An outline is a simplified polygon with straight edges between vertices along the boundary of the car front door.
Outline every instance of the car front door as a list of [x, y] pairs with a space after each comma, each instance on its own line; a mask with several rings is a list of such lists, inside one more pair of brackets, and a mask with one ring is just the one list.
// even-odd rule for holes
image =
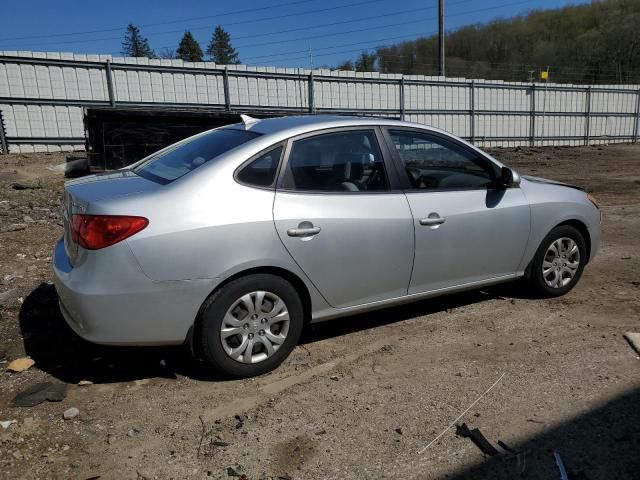
[[379, 301], [406, 295], [412, 267], [414, 247], [413, 221], [406, 197], [401, 190], [392, 188], [397, 179], [395, 170], [388, 169], [385, 164], [380, 133], [376, 128], [351, 128], [310, 134], [290, 140], [287, 147], [286, 163], [277, 188], [273, 210], [276, 229], [281, 240], [292, 257], [322, 294], [331, 306], [339, 308]]
[[495, 185], [500, 169], [493, 161], [449, 137], [418, 129], [388, 128], [386, 132], [387, 141], [391, 144], [400, 175], [405, 174], [406, 194], [414, 217], [415, 237], [415, 261], [408, 294], [414, 294], [481, 282], [515, 275], [524, 253], [530, 230], [530, 208], [520, 188], [500, 188]]

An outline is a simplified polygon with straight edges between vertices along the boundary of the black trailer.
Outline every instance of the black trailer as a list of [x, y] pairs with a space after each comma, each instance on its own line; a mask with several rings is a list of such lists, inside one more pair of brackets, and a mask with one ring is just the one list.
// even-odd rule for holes
[[[84, 118], [87, 143], [86, 147], [90, 171], [114, 170], [126, 166], [164, 147], [200, 132], [240, 121], [239, 113], [199, 108], [174, 108], [140, 107], [115, 108], [110, 107], [86, 108]], [[250, 113], [256, 117], [266, 117], [263, 115]], [[278, 114], [267, 115], [274, 116]]]

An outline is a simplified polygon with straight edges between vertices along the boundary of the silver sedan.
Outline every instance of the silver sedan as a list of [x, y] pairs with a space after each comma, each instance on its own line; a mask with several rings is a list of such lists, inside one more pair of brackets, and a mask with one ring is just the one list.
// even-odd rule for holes
[[457, 291], [525, 278], [532, 290], [543, 296], [563, 295], [574, 287], [599, 245], [601, 215], [595, 200], [580, 188], [538, 178], [521, 176], [474, 146], [440, 130], [405, 122], [371, 118], [307, 116], [258, 120], [243, 116], [243, 122], [199, 134], [166, 148], [128, 168], [67, 182], [64, 193], [65, 236], [55, 245], [54, 268], [61, 309], [69, 325], [82, 337], [95, 343], [119, 345], [188, 344], [196, 354], [222, 373], [240, 378], [264, 373], [278, 366], [294, 348], [306, 324]]

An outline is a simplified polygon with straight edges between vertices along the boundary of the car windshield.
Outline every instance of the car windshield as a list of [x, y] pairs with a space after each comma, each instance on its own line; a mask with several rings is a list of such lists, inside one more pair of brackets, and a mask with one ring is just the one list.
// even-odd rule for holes
[[181, 177], [202, 165], [209, 162], [232, 149], [255, 138], [261, 134], [244, 130], [226, 128], [213, 131], [196, 137], [183, 143], [178, 144], [154, 155], [136, 167], [132, 170], [137, 174], [150, 180], [165, 184], [169, 183]]

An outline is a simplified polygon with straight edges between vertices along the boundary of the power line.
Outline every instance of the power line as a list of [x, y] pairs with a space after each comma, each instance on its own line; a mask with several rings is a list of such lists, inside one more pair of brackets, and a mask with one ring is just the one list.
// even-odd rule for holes
[[[235, 45], [236, 48], [245, 48], [260, 47], [264, 46], [323, 38], [346, 34], [357, 33], [361, 32], [406, 25], [423, 22], [436, 19], [433, 17], [424, 17], [422, 18], [406, 22], [401, 22], [379, 26], [368, 27], [360, 29], [341, 31], [323, 34], [276, 41], [242, 45]], [[520, 1], [503, 4], [495, 6], [466, 11], [461, 13], [448, 15], [454, 17], [467, 16], [471, 14], [512, 6], [530, 3], [535, 0], [520, 0]], [[159, 49], [169, 48], [173, 48], [170, 46], [164, 46]], [[461, 1], [453, 4], [467, 3], [465, 1]], [[376, 18], [384, 18], [386, 15], [380, 15]], [[274, 54], [268, 56], [279, 56], [283, 54]], [[300, 53], [298, 51], [287, 53]], [[392, 37], [388, 39], [393, 39], [396, 37]], [[257, 57], [248, 57], [252, 59]], [[436, 8], [432, 6], [430, 9]]]
[[[260, 18], [259, 19], [245, 20], [227, 23], [222, 26], [226, 27], [244, 24], [249, 24], [285, 18], [289, 18], [314, 13], [319, 13], [375, 3], [379, 3], [386, 0], [364, 0], [357, 2], [352, 2], [343, 5], [299, 12]], [[111, 40], [119, 40], [123, 37], [106, 37], [91, 39], [75, 40], [71, 40], [60, 42], [55, 42], [55, 45], [86, 43], [90, 43]], [[182, 33], [186, 30], [192, 31], [206, 30], [210, 30], [211, 26], [198, 27], [176, 30], [170, 30], [159, 32], [145, 33], [145, 37], [151, 37], [155, 35], [160, 35], [178, 33]], [[35, 43], [33, 44], [22, 44], [21, 47], [30, 46], [37, 46], [41, 43]]]
[[[290, 33], [300, 31], [304, 31], [313, 29], [346, 24], [355, 23], [382, 18], [398, 16], [410, 13], [414, 14], [417, 12], [432, 10], [436, 9], [435, 5], [430, 7], [424, 7], [415, 9], [411, 9], [385, 14], [366, 17], [362, 17], [355, 19], [347, 20], [336, 22], [332, 22], [290, 29], [240, 36], [235, 36], [233, 41], [241, 39], [261, 37], [286, 33]], [[460, 0], [460, 1], [449, 3], [449, 5], [457, 5], [471, 2], [474, 0]]]
[[[358, 42], [345, 44], [341, 44], [329, 47], [320, 47], [315, 50], [324, 50], [332, 48], [337, 48], [382, 41], [402, 39], [411, 36], [419, 35], [423, 36], [432, 35], [438, 32], [417, 32], [412, 34], [405, 34], [400, 36], [388, 37], [375, 40], [368, 40], [364, 42]], [[527, 3], [531, 3], [532, 0], [519, 0], [521, 1], [504, 4], [496, 6], [473, 10], [462, 13], [450, 15], [450, 17], [459, 16], [464, 16], [490, 10]], [[376, 26], [363, 29], [341, 32], [336, 32], [319, 36], [303, 37], [285, 40], [291, 42], [338, 35], [338, 34], [351, 33], [382, 28], [385, 27]], [[296, 51], [290, 51], [260, 56], [246, 57], [246, 59], [267, 58], [300, 53], [303, 51], [298, 50]], [[403, 25], [413, 23], [420, 23], [434, 18], [424, 18], [411, 22], [402, 22], [391, 26]], [[261, 46], [284, 42], [279, 41], [271, 43], [264, 43], [258, 44]], [[244, 47], [247, 48], [246, 44]]]
[[[213, 15], [185, 18], [179, 20], [175, 20], [153, 23], [143, 24], [137, 26], [143, 28], [154, 26], [173, 24], [209, 18], [216, 18], [255, 12], [305, 3], [309, 3], [316, 0], [298, 0], [286, 3], [274, 4], [266, 6], [221, 13]], [[61, 33], [40, 35], [34, 35], [19, 37], [10, 37], [0, 38], [0, 41], [13, 40], [19, 40], [39, 38], [49, 38], [100, 33], [116, 31], [121, 31], [123, 26], [105, 29], [76, 32]]]

